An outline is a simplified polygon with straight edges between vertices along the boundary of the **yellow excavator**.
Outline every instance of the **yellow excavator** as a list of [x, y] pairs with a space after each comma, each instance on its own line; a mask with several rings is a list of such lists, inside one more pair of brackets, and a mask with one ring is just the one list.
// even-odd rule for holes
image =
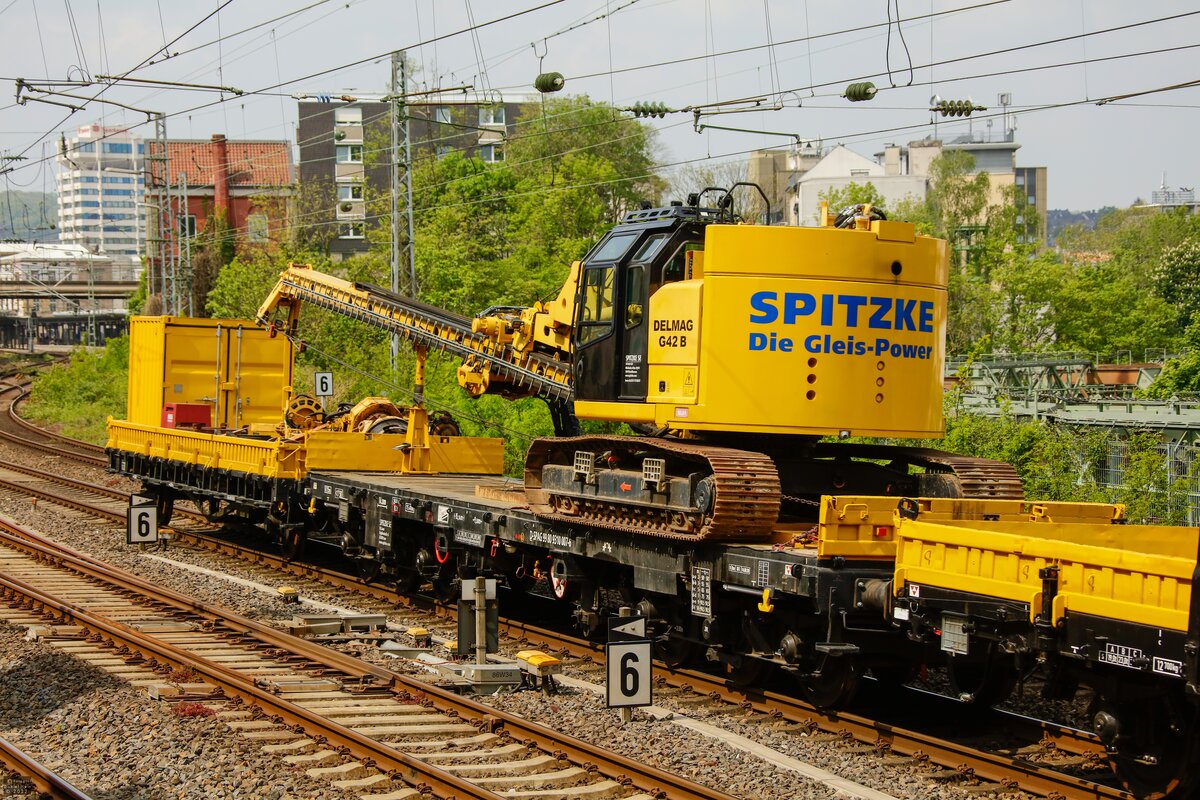
[[[822, 494], [1022, 498], [1021, 480], [1008, 464], [921, 448], [839, 442], [848, 438], [922, 439], [941, 436], [948, 251], [945, 241], [918, 235], [911, 224], [889, 220], [876, 207], [854, 206], [835, 216], [822, 209], [822, 226], [809, 228], [741, 223], [734, 210], [732, 190], [720, 190], [715, 207], [703, 207], [697, 194], [687, 202], [632, 211], [572, 267], [556, 298], [521, 308], [491, 308], [471, 319], [366, 284], [350, 282], [292, 264], [257, 312], [258, 322], [295, 338], [302, 303], [318, 304], [411, 341], [418, 356], [418, 401], [410, 411], [409, 431], [426, 423], [421, 397], [425, 354], [435, 348], [460, 358], [459, 383], [470, 395], [539, 396], [549, 403], [558, 436], [534, 441], [526, 457], [525, 486], [530, 505], [541, 515], [656, 536], [717, 541], [763, 541], [780, 521], [811, 519]], [[640, 436], [580, 436], [577, 420], [621, 421], [633, 426]]]

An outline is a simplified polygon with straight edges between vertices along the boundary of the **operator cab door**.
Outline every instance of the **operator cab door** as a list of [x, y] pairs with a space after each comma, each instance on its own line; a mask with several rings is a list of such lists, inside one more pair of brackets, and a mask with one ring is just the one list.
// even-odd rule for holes
[[646, 231], [616, 231], [600, 244], [584, 265], [577, 311], [575, 354], [575, 394], [578, 399], [605, 402], [645, 402], [648, 383], [649, 298], [662, 284], [685, 278], [683, 267], [687, 250], [702, 248], [703, 227], [689, 225], [666, 231], [653, 231], [641, 238]]
[[[581, 400], [611, 402], [617, 399], [618, 364], [624, 351], [624, 315], [615, 313], [623, 299], [625, 287], [618, 284], [618, 268], [628, 257], [642, 230], [612, 232], [596, 247], [584, 264], [576, 307], [574, 354], [574, 380], [576, 397]], [[622, 321], [621, 325], [615, 324], [614, 315]]]

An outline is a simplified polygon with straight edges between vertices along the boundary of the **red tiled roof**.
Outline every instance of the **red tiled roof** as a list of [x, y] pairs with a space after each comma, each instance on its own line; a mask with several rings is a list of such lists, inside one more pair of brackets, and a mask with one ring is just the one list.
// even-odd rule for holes
[[[290, 185], [292, 181], [291, 146], [287, 141], [246, 141], [226, 140], [230, 187], [247, 186], [277, 187]], [[214, 174], [216, 146], [211, 141], [168, 140], [167, 149], [172, 184], [178, 184], [184, 174], [190, 186], [214, 186]]]

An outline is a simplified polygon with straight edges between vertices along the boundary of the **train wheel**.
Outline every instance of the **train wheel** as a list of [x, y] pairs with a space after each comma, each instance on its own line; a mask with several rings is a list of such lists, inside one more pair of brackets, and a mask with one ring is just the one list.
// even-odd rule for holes
[[408, 567], [399, 567], [395, 581], [395, 589], [398, 594], [403, 595], [408, 595], [417, 591], [421, 585], [421, 576], [418, 570]]
[[382, 564], [377, 558], [361, 556], [355, 559], [355, 565], [358, 576], [364, 583], [372, 583], [378, 579], [382, 570]]
[[802, 678], [801, 689], [806, 701], [819, 708], [838, 708], [846, 705], [852, 700], [858, 689], [861, 671], [856, 660], [847, 656], [833, 657], [826, 656], [818, 671]]
[[450, 569], [443, 568], [432, 580], [432, 584], [434, 596], [440, 601], [448, 603], [454, 602], [461, 594], [461, 584], [456, 573], [456, 569], [452, 565]]
[[1123, 787], [1139, 800], [1193, 797], [1200, 783], [1200, 726], [1196, 712], [1188, 709], [1186, 698], [1165, 695], [1119, 706], [1114, 714], [1111, 708], [1104, 708], [1094, 716], [1096, 731], [1105, 739], [1104, 724], [1116, 725], [1120, 719], [1120, 738], [1117, 751], [1109, 755], [1111, 768]]
[[948, 676], [952, 693], [964, 702], [983, 707], [990, 707], [1007, 700], [1017, 685], [1017, 672], [1013, 657], [1006, 654], [1000, 654], [990, 648], [985, 659], [951, 655], [947, 657]]
[[731, 663], [726, 665], [726, 677], [731, 684], [737, 687], [750, 687], [760, 685], [770, 674], [772, 670], [772, 665], [760, 659], [749, 657], [740, 657], [736, 664]]
[[173, 515], [174, 507], [174, 496], [165, 491], [155, 495], [155, 500], [158, 522], [160, 526], [165, 526], [169, 524]]
[[301, 528], [289, 528], [280, 535], [282, 554], [285, 560], [292, 561], [298, 560], [303, 557], [307, 539], [305, 531]]

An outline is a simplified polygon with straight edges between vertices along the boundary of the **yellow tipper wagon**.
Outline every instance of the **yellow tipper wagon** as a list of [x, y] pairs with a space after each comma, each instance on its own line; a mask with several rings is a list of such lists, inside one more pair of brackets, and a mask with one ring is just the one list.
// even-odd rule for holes
[[1024, 520], [930, 518], [920, 501], [904, 501], [897, 514], [893, 617], [917, 638], [935, 645], [976, 677], [978, 692], [996, 694], [1025, 667], [1041, 662], [1050, 693], [1069, 698], [1081, 683], [1096, 693], [1091, 712], [1094, 729], [1123, 768], [1123, 777], [1135, 790], [1142, 775], [1149, 786], [1186, 778], [1179, 766], [1195, 757], [1200, 631], [1200, 598], [1193, 595], [1200, 549], [1200, 532], [1197, 528], [1123, 524], [1123, 507], [1102, 505], [1076, 507], [1093, 510], [1094, 522], [1064, 521], [1047, 506], [1033, 504]]

